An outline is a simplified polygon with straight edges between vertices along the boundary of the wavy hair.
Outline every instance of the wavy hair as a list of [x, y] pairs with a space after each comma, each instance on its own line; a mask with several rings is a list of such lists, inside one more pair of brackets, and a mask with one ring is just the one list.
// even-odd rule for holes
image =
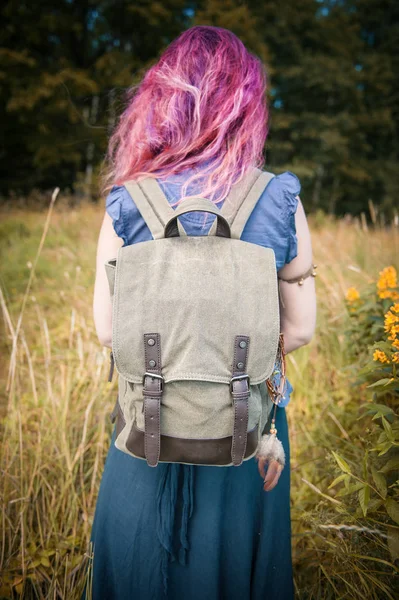
[[194, 173], [184, 184], [179, 202], [188, 197], [187, 190], [194, 180], [201, 180], [201, 195], [216, 203], [226, 197], [232, 184], [240, 180], [251, 167], [261, 168], [264, 163], [263, 150], [268, 130], [268, 112], [266, 100], [266, 70], [260, 59], [248, 51], [239, 38], [227, 29], [211, 26], [193, 26], [172, 41], [154, 65], [148, 69], [141, 82], [128, 90], [128, 102], [110, 139], [107, 156], [108, 164], [103, 191], [114, 185], [121, 185], [130, 179], [140, 180], [145, 177], [155, 177], [162, 180], [187, 168], [194, 168]]

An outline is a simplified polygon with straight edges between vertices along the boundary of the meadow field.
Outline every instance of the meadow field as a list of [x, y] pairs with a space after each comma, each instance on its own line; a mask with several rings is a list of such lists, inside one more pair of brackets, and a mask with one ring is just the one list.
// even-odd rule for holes
[[[107, 383], [109, 351], [98, 344], [92, 318], [92, 298], [95, 270], [95, 249], [103, 211], [102, 207], [88, 202], [72, 207], [60, 196], [48, 212], [29, 209], [2, 209], [0, 227], [1, 375], [0, 427], [1, 432], [0, 535], [0, 598], [79, 599], [86, 577], [90, 585], [90, 554], [88, 543], [98, 488], [112, 428], [109, 416], [115, 402], [116, 382]], [[384, 224], [372, 208], [370, 225], [364, 219], [336, 219], [321, 213], [309, 216], [317, 273], [318, 314], [316, 335], [309, 345], [287, 356], [288, 375], [294, 389], [287, 411], [290, 430], [292, 542], [296, 596], [302, 600], [398, 598], [399, 523], [398, 482], [399, 426], [398, 418], [399, 368], [396, 340], [399, 335], [399, 297], [396, 270], [399, 266], [399, 223]]]

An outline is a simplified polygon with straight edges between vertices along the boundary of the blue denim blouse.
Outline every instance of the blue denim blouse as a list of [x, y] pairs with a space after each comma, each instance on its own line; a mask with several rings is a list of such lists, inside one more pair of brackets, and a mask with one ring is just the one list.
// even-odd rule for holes
[[[277, 269], [281, 268], [297, 256], [297, 242], [295, 222], [295, 215], [298, 202], [297, 197], [301, 189], [299, 179], [292, 173], [287, 171], [274, 177], [260, 197], [244, 228], [241, 239], [245, 241], [257, 244], [274, 250]], [[124, 186], [113, 186], [106, 200], [106, 210], [112, 219], [115, 232], [124, 242], [124, 246], [153, 239], [151, 233], [136, 206], [133, 199]], [[200, 212], [192, 212], [178, 217], [188, 235], [205, 235], [216, 217], [208, 215], [204, 225], [204, 214]], [[193, 169], [186, 169], [180, 173], [169, 176], [166, 180], [157, 180], [169, 202], [174, 204], [180, 197], [180, 191], [181, 187], [188, 177], [193, 173]], [[289, 403], [292, 386], [287, 381], [287, 392], [284, 399], [278, 404], [281, 408]], [[187, 195], [200, 194], [195, 182], [188, 187]], [[220, 209], [223, 204], [222, 200], [217, 205]]]

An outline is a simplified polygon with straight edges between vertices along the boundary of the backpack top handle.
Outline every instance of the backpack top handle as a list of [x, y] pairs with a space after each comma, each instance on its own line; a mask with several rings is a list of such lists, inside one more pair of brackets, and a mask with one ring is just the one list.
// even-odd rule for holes
[[217, 219], [216, 236], [228, 238], [231, 238], [230, 226], [228, 222], [217, 207], [209, 199], [198, 197], [183, 201], [174, 211], [174, 214], [168, 221], [165, 226], [164, 235], [165, 238], [175, 237], [179, 236], [179, 232], [177, 218], [182, 215], [193, 211], [205, 212], [215, 214]]

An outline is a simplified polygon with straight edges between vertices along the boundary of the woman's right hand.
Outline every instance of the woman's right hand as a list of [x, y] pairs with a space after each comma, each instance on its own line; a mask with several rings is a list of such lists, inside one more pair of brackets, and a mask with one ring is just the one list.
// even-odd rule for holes
[[[263, 487], [265, 491], [271, 491], [277, 484], [281, 473], [284, 467], [275, 459], [269, 459], [262, 457], [256, 458], [258, 465], [258, 469], [260, 475], [264, 481], [264, 485]], [[267, 473], [265, 474], [266, 465], [267, 467]]]

